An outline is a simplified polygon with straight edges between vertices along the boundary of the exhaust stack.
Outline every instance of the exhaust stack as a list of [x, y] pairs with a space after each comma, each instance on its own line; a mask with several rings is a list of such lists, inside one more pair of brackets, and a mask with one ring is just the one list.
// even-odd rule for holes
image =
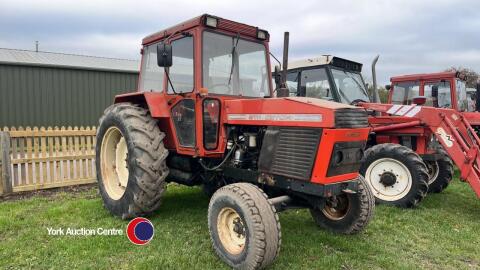
[[381, 103], [377, 86], [376, 71], [376, 64], [379, 58], [379, 55], [377, 55], [372, 62], [371, 69], [372, 67], [372, 74], [373, 86], [373, 90], [372, 101], [375, 103]]
[[286, 81], [287, 81], [288, 61], [289, 40], [289, 32], [285, 32], [284, 34], [284, 38], [283, 59], [283, 66], [281, 80], [281, 84], [279, 89], [277, 89], [277, 97], [288, 97], [289, 95], [289, 89], [288, 89]]
[[480, 81], [478, 81], [476, 85], [476, 111], [479, 112], [480, 112]]

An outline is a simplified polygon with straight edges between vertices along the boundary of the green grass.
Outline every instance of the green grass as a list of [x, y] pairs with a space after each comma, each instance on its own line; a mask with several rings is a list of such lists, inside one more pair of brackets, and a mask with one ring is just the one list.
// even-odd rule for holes
[[[78, 193], [60, 193], [46, 197], [37, 197], [15, 201], [0, 202], [0, 269], [30, 268], [41, 269], [152, 269], [227, 269], [214, 255], [210, 242], [206, 217], [208, 200], [199, 189], [170, 185], [162, 207], [151, 219], [155, 226], [155, 237], [148, 246], [133, 246], [125, 236], [59, 236], [47, 236], [47, 227], [125, 228], [128, 222], [112, 217], [104, 209], [95, 189]], [[283, 242], [280, 254], [273, 269], [472, 269], [480, 269], [480, 203], [467, 184], [455, 181], [444, 193], [429, 195], [417, 209], [409, 210], [377, 205], [374, 219], [362, 234], [351, 236], [336, 235], [317, 229], [308, 212], [304, 210], [292, 210], [281, 214]]]

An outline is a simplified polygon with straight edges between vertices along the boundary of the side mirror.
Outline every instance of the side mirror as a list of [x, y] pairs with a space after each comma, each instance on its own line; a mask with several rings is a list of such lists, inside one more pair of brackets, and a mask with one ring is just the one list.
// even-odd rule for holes
[[412, 103], [418, 105], [424, 105], [426, 103], [427, 99], [425, 96], [417, 96], [412, 99]]
[[173, 62], [172, 59], [172, 46], [163, 42], [160, 42], [157, 46], [157, 63], [159, 67], [171, 67]]
[[388, 91], [391, 90], [391, 85], [385, 85], [385, 89]]

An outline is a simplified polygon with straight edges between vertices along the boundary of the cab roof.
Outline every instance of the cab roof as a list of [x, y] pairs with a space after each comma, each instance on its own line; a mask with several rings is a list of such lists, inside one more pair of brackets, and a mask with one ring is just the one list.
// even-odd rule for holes
[[392, 83], [397, 82], [411, 81], [424, 80], [432, 80], [445, 79], [449, 79], [458, 77], [458, 76], [457, 72], [444, 72], [430, 73], [414, 74], [398, 76], [392, 77], [390, 80]]
[[322, 55], [322, 56], [310, 58], [294, 61], [288, 63], [288, 70], [301, 69], [299, 68], [312, 67], [326, 65], [330, 65], [334, 66], [348, 70], [357, 72], [361, 72], [362, 68], [362, 64], [357, 62], [342, 58], [334, 56], [328, 55]]
[[[229, 20], [219, 17], [207, 14], [201, 15], [168, 28], [162, 30], [150, 35], [145, 37], [142, 41], [142, 45], [146, 45], [151, 43], [162, 39], [178, 32], [186, 31], [199, 26], [210, 28], [207, 26], [205, 26], [206, 17], [212, 17], [217, 19], [217, 27], [214, 29], [218, 29], [234, 33], [238, 33], [241, 35], [256, 38], [257, 36], [258, 27], [253, 26]], [[269, 36], [268, 32], [262, 29], [260, 30], [267, 32], [266, 42], [269, 40]]]

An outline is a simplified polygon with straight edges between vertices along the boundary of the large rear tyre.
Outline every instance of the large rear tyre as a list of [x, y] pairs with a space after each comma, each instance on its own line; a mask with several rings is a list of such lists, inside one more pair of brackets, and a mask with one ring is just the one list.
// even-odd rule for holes
[[453, 173], [454, 169], [452, 160], [451, 160], [446, 152], [443, 148], [437, 148], [437, 153], [442, 157], [436, 161], [426, 161], [425, 163], [427, 167], [429, 174], [429, 180], [428, 182], [429, 188], [428, 192], [435, 193], [439, 193], [443, 191], [448, 186], [451, 181], [453, 177]]
[[347, 234], [354, 234], [363, 230], [367, 225], [373, 216], [375, 205], [375, 199], [364, 178], [360, 175], [358, 179], [358, 191], [355, 193], [346, 193], [328, 198], [321, 209], [315, 207], [310, 210], [310, 212], [316, 224], [322, 228], [338, 233]]
[[426, 195], [428, 191], [428, 172], [426, 166], [418, 154], [406, 147], [396, 144], [387, 143], [373, 146], [365, 152], [365, 156], [360, 169], [360, 173], [364, 176], [377, 202], [408, 208], [415, 207]]
[[279, 219], [275, 207], [269, 203], [267, 195], [261, 189], [254, 185], [247, 183], [237, 183], [226, 185], [215, 192], [210, 201], [208, 212], [208, 225], [214, 250], [219, 257], [232, 268], [239, 269], [257, 269], [264, 268], [273, 263], [279, 252], [281, 243], [281, 231]]
[[159, 130], [156, 120], [151, 117], [146, 109], [129, 103], [121, 103], [113, 105], [106, 109], [100, 121], [100, 126], [97, 133], [96, 156], [96, 162], [97, 176], [100, 193], [106, 209], [116, 216], [126, 219], [150, 214], [160, 206], [162, 196], [166, 188], [165, 179], [169, 172], [165, 162], [168, 153], [163, 144], [164, 133]]

